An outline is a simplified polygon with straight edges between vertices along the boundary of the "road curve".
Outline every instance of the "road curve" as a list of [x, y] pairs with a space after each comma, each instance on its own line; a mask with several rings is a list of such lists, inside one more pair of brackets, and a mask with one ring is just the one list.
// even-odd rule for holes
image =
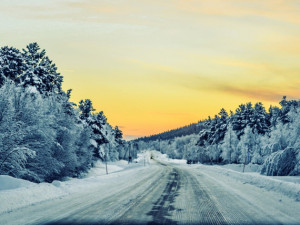
[[116, 183], [116, 189], [106, 190], [109, 195], [104, 195], [105, 190], [98, 190], [96, 189], [91, 192], [74, 194], [60, 199], [49, 201], [15, 211], [9, 214], [0, 215], [0, 224], [36, 224], [59, 225], [67, 225], [122, 224], [224, 224], [283, 224], [274, 218], [255, 206], [237, 196], [233, 193], [228, 192], [215, 182], [200, 172], [193, 172], [185, 167], [177, 166], [161, 162], [156, 162], [148, 168], [150, 169], [141, 171], [142, 175], [132, 181], [130, 179], [130, 173], [124, 175], [128, 175], [128, 181], [126, 184], [122, 183]]

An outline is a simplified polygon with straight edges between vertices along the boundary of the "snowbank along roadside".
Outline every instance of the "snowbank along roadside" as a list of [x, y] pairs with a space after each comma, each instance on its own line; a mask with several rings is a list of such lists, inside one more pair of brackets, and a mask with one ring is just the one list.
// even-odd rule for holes
[[156, 151], [151, 151], [151, 153], [155, 159], [162, 161], [166, 161], [170, 163], [180, 165], [185, 167], [183, 168], [191, 168], [199, 170], [203, 172], [217, 177], [223, 175], [234, 179], [240, 182], [250, 184], [255, 186], [269, 191], [273, 191], [284, 195], [289, 197], [297, 201], [300, 201], [300, 177], [298, 176], [293, 177], [287, 176], [275, 177], [277, 176], [267, 176], [259, 174], [261, 166], [253, 164], [246, 165], [245, 172], [244, 174], [242, 171], [243, 164], [228, 164], [223, 166], [211, 165], [213, 166], [200, 164], [186, 165], [186, 160], [169, 159], [166, 154], [162, 154]]
[[65, 181], [54, 181], [51, 183], [42, 183], [38, 184], [4, 175], [0, 175], [0, 214], [3, 213], [12, 211], [19, 208], [38, 203], [40, 202], [62, 197], [74, 193], [84, 191], [94, 188], [101, 188], [102, 184], [113, 183], [114, 179], [119, 179], [121, 173], [129, 172], [135, 168], [136, 172], [145, 169], [144, 165], [149, 165], [150, 159], [150, 154], [147, 152], [143, 152], [138, 155], [138, 159], [134, 160], [134, 162], [130, 164], [126, 161], [123, 160], [115, 162], [108, 162], [108, 175], [106, 175], [106, 168], [104, 163], [99, 161], [82, 179], [73, 178], [69, 178]]

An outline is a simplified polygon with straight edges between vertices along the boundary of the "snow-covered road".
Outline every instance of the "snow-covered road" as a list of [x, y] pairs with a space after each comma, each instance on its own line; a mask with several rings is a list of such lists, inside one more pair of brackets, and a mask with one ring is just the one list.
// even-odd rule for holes
[[6, 213], [0, 214], [0, 224], [105, 224], [300, 224], [300, 202], [289, 197], [248, 184], [218, 173], [216, 169], [211, 169], [206, 166], [191, 166], [183, 164], [176, 164], [164, 161], [152, 161], [148, 166], [134, 168], [118, 172], [108, 176], [109, 182], [99, 183], [99, 186], [93, 186], [60, 198], [43, 202]]

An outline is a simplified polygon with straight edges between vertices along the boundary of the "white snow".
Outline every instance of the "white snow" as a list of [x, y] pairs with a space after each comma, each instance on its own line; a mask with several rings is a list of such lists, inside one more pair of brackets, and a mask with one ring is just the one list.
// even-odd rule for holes
[[90, 142], [93, 147], [97, 148], [98, 144], [97, 143], [94, 139], [90, 139]]
[[259, 173], [251, 172], [246, 172], [244, 173], [236, 171], [219, 166], [195, 165], [192, 166], [208, 174], [214, 174], [214, 176], [220, 177], [223, 175], [236, 180], [245, 184], [250, 184], [255, 186], [269, 191], [273, 191], [284, 195], [296, 200], [296, 201], [300, 201], [300, 184], [296, 182], [299, 181], [300, 177], [292, 177], [294, 178], [289, 177], [286, 179], [282, 177], [277, 177], [261, 175]]
[[[0, 214], [3, 213], [12, 211], [16, 209], [44, 201], [62, 197], [74, 193], [101, 186], [101, 184], [106, 183], [114, 184], [114, 180], [120, 179], [120, 172], [123, 172], [135, 170], [132, 174], [137, 174], [149, 165], [150, 157], [148, 153], [140, 153], [136, 162], [128, 164], [128, 162], [123, 160], [115, 162], [108, 162], [108, 174], [106, 174], [106, 168], [104, 162], [97, 162], [95, 167], [90, 170], [82, 179], [69, 178], [65, 181], [54, 181], [51, 183], [42, 183], [38, 184], [4, 175], [0, 175]], [[144, 163], [145, 159], [147, 163]]]
[[0, 191], [6, 190], [19, 188], [24, 187], [29, 187], [33, 186], [33, 183], [30, 182], [25, 180], [19, 179], [9, 176], [5, 175], [1, 175], [0, 178]]
[[[139, 179], [149, 173], [148, 166], [154, 166], [150, 160], [151, 157], [159, 161], [164, 161], [172, 164], [189, 171], [195, 175], [202, 174], [224, 188], [233, 191], [238, 195], [250, 198], [242, 191], [241, 186], [245, 190], [250, 192], [252, 189], [248, 186], [255, 186], [255, 188], [262, 190], [269, 190], [268, 195], [277, 198], [283, 199], [282, 201], [287, 198], [300, 201], [300, 177], [270, 177], [262, 175], [256, 172], [259, 168], [255, 165], [246, 166], [246, 172], [242, 173], [242, 165], [211, 166], [199, 164], [191, 165], [187, 165], [185, 160], [175, 160], [167, 158], [167, 156], [155, 151], [149, 151], [140, 152], [138, 159], [129, 165], [127, 161], [108, 162], [108, 175], [106, 175], [106, 168], [104, 162], [97, 162], [95, 166], [81, 179], [76, 179], [70, 178], [65, 181], [54, 181], [51, 183], [45, 183], [37, 184], [27, 181], [6, 176], [0, 176], [0, 214], [3, 213], [13, 211], [16, 209], [41, 202], [63, 197], [75, 193], [79, 193], [91, 191], [95, 189], [101, 189], [104, 196], [111, 192], [111, 190], [116, 190], [120, 187], [116, 186], [116, 182], [126, 185], [129, 178], [133, 180]], [[253, 198], [248, 200], [254, 202]]]
[[186, 160], [178, 160], [170, 159], [165, 155], [155, 151], [152, 151], [152, 155], [154, 155], [157, 160], [169, 162], [180, 165], [181, 167], [188, 168], [200, 171], [213, 178], [214, 179], [218, 180], [222, 177], [226, 177], [234, 179], [236, 181], [241, 182], [244, 184], [248, 184], [253, 185], [259, 188], [262, 188], [269, 191], [273, 191], [291, 198], [297, 201], [300, 201], [300, 176], [293, 176], [295, 177], [287, 176], [267, 176], [259, 174], [261, 166], [254, 164], [250, 164], [246, 165], [244, 174], [243, 171], [243, 164], [229, 164], [221, 166], [215, 165], [206, 165], [200, 164], [188, 165], [184, 165]]
[[[0, 213], [7, 212], [11, 211], [18, 208], [29, 205], [46, 200], [60, 197], [67, 194], [68, 192], [59, 186], [58, 183], [54, 183], [54, 185], [45, 183], [38, 184], [30, 183], [30, 185], [26, 184], [23, 187], [23, 180], [19, 179], [18, 183], [19, 187], [14, 189], [12, 185], [11, 189], [1, 190], [0, 193]], [[3, 177], [4, 176], [0, 176], [0, 183], [2, 186]]]
[[186, 160], [184, 159], [172, 159], [168, 158], [167, 154], [163, 154], [155, 150], [150, 150], [149, 153], [154, 159], [161, 161], [165, 161], [170, 163], [179, 164], [186, 164]]
[[[241, 164], [227, 164], [220, 167], [223, 168], [224, 168], [233, 170], [238, 172], [242, 172], [243, 170], [243, 166], [245, 165]], [[245, 166], [245, 172], [260, 172], [260, 171], [262, 167], [262, 165], [253, 164], [249, 164]]]
[[274, 176], [271, 178], [287, 182], [291, 182], [293, 183], [300, 184], [300, 176]]
[[[106, 166], [104, 162], [99, 161], [97, 162], [96, 162], [93, 168], [91, 168], [89, 172], [85, 177], [95, 177], [103, 175], [107, 174], [106, 173]], [[108, 173], [111, 173], [119, 171], [125, 169], [127, 166], [128, 168], [128, 162], [124, 160], [120, 160], [122, 161], [112, 162], [108, 162], [108, 167], [107, 165], [108, 171]]]
[[[26, 90], [30, 93], [35, 94], [39, 93], [38, 92], [38, 91], [36, 87], [34, 86], [29, 86], [29, 88], [28, 86]], [[36, 77], [35, 76], [35, 78], [36, 78]]]

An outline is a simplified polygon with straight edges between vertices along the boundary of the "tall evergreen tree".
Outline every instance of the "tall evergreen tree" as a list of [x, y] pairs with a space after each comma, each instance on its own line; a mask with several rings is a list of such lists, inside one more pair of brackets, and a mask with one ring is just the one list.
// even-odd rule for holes
[[121, 130], [120, 130], [118, 126], [115, 126], [114, 133], [116, 142], [119, 144], [123, 144], [124, 141], [122, 140], [123, 136], [123, 134]]
[[17, 49], [12, 47], [5, 46], [0, 49], [0, 88], [4, 83], [6, 79], [8, 79], [18, 84], [20, 75], [23, 73], [26, 68], [26, 64], [24, 62], [22, 53]]
[[261, 102], [255, 104], [253, 114], [251, 118], [251, 123], [249, 124], [253, 129], [253, 131], [258, 133], [259, 134], [264, 134], [268, 132], [269, 130], [270, 125], [270, 121], [268, 119], [267, 112], [266, 112], [264, 107]]
[[83, 101], [82, 99], [79, 103], [80, 117], [81, 120], [86, 121], [87, 121], [90, 116], [91, 116], [93, 111], [95, 111], [94, 107], [93, 109], [92, 101], [90, 99], [86, 99]]
[[57, 68], [55, 64], [46, 56], [46, 50], [40, 50], [40, 46], [36, 43], [32, 43], [27, 45], [22, 54], [26, 67], [25, 71], [20, 75], [20, 81], [21, 85], [25, 87], [32, 86], [36, 88], [40, 93], [44, 94], [48, 94], [52, 92], [58, 93], [62, 92], [61, 87], [63, 81], [63, 77], [57, 72]]

